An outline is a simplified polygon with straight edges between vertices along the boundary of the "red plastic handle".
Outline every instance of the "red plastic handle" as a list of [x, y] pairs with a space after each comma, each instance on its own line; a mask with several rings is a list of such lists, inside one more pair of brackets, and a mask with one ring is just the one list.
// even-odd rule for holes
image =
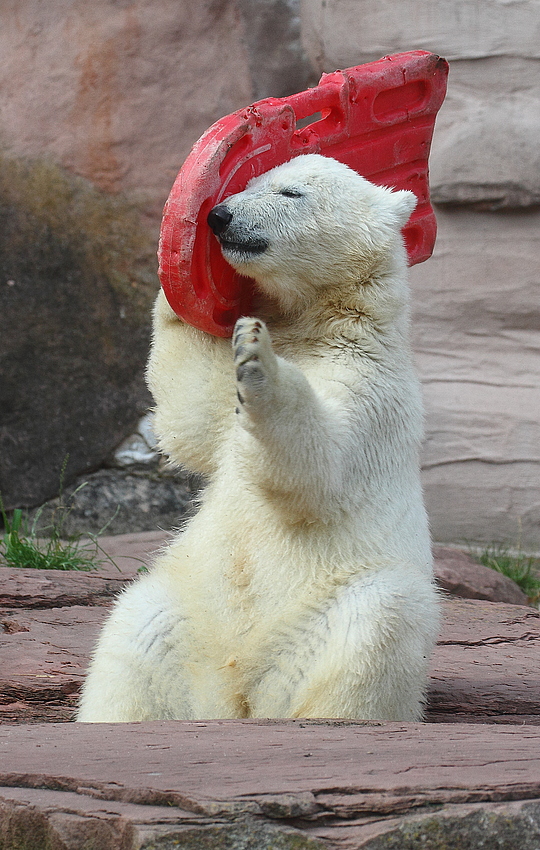
[[447, 61], [422, 50], [383, 58], [379, 61], [322, 76], [319, 86], [284, 99], [268, 98], [215, 122], [194, 146], [177, 177], [164, 209], [158, 257], [160, 281], [171, 307], [185, 321], [215, 336], [230, 336], [238, 316], [249, 314], [252, 283], [228, 266], [205, 219], [213, 206], [245, 188], [249, 180], [302, 153], [322, 153], [345, 163], [376, 184], [414, 191], [418, 204], [404, 231], [410, 265], [426, 260], [432, 253], [436, 234], [436, 220], [429, 200], [428, 158], [436, 114], [445, 97], [448, 68]]

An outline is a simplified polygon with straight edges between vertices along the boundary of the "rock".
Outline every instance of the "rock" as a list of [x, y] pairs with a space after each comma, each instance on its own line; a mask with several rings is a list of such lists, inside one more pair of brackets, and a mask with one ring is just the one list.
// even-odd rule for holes
[[433, 722], [450, 722], [454, 721], [512, 723], [522, 722], [540, 725], [540, 612], [529, 607], [509, 605], [476, 600], [453, 599], [444, 604], [444, 617], [442, 631], [432, 657], [427, 712], [427, 719]]
[[112, 559], [103, 563], [97, 571], [88, 572], [45, 571], [0, 567], [0, 643], [3, 662], [0, 674], [0, 722], [66, 721], [73, 718], [78, 696], [91, 651], [110, 605], [125, 584], [133, 580], [142, 566], [151, 564], [153, 555], [166, 541], [168, 534], [164, 532], [150, 532], [141, 534], [101, 538], [100, 543], [102, 554]]
[[434, 547], [435, 576], [438, 586], [454, 596], [470, 599], [480, 599], [519, 605], [528, 605], [528, 598], [514, 581], [502, 574], [490, 568], [478, 563], [470, 556], [460, 550], [447, 547]]
[[109, 560], [100, 565], [99, 576], [116, 578], [119, 570], [122, 578], [134, 577], [142, 565], [151, 566], [154, 555], [171, 539], [172, 531], [161, 529], [147, 532], [105, 536], [99, 537], [99, 545], [102, 552]]
[[131, 206], [119, 197], [109, 199], [87, 183], [43, 162], [30, 164], [0, 157], [0, 340], [0, 492], [6, 507], [35, 505], [56, 494], [63, 483], [68, 484], [79, 473], [96, 467], [134, 427], [151, 400], [142, 378], [149, 342], [150, 310], [158, 286], [156, 276], [144, 271], [144, 251], [149, 243]]
[[439, 231], [433, 258], [410, 269], [413, 289], [413, 339], [418, 369], [422, 380], [426, 409], [426, 436], [422, 457], [422, 478], [433, 537], [440, 543], [448, 542], [491, 545], [496, 542], [534, 552], [540, 550], [540, 493], [537, 486], [540, 457], [540, 394], [538, 390], [539, 352], [536, 337], [540, 315], [537, 304], [539, 210], [506, 215], [440, 208], [437, 213]]
[[[105, 530], [109, 535], [122, 535], [136, 531], [153, 531], [157, 528], [169, 529], [179, 527], [196, 508], [196, 497], [203, 483], [200, 477], [187, 472], [169, 473], [157, 465], [151, 470], [146, 467], [133, 465], [125, 469], [102, 469], [90, 475], [80, 477], [70, 486], [65, 488], [61, 501], [57, 498], [50, 501], [36, 511], [29, 511], [29, 522], [33, 521], [39, 512], [38, 526], [40, 534], [47, 535], [47, 527], [62, 521], [62, 535], [91, 534], [101, 535]], [[65, 505], [65, 509], [59, 510], [61, 502]]]
[[136, 431], [128, 437], [115, 449], [112, 460], [112, 465], [122, 468], [138, 467], [142, 466], [151, 468], [159, 464], [160, 457], [153, 427], [153, 413], [148, 413], [139, 421]]
[[297, 721], [225, 721], [62, 725], [3, 727], [0, 733], [0, 830], [6, 850], [48, 844], [72, 850], [82, 850], [93, 843], [102, 850], [149, 850], [177, 845], [188, 850], [252, 847], [262, 850], [319, 850], [338, 846], [344, 850], [420, 849], [490, 845], [506, 849], [535, 850], [540, 838], [540, 764], [535, 750], [540, 744], [540, 731], [535, 727], [508, 727], [503, 731], [486, 726]]
[[[97, 569], [90, 571], [71, 571], [27, 569], [1, 566], [0, 609], [40, 609], [68, 607], [74, 605], [107, 605], [121, 590], [124, 585], [136, 578], [139, 570], [151, 566], [154, 557], [170, 538], [171, 532], [159, 531], [99, 537], [97, 553]], [[91, 544], [91, 552], [95, 551], [94, 541], [81, 539], [81, 546], [85, 547], [87, 542]]]
[[318, 78], [303, 51], [301, 40], [301, 10], [299, 0], [238, 0], [238, 7], [243, 21], [244, 39], [247, 49], [249, 66], [252, 82], [253, 100], [259, 100], [268, 96], [282, 97], [317, 84]]
[[[0, 608], [19, 609], [37, 609], [60, 608], [78, 605], [92, 606], [105, 604], [113, 599], [131, 577], [118, 572], [116, 576], [103, 576], [98, 571], [80, 572], [10, 568], [1, 568], [2, 585], [0, 591]], [[4, 631], [11, 633], [22, 630], [17, 627], [15, 622], [9, 619], [4, 622]]]
[[73, 719], [79, 693], [92, 649], [107, 612], [107, 608], [75, 605], [69, 607], [30, 611], [22, 609], [2, 611], [0, 639], [2, 662], [0, 674], [0, 716], [4, 722], [32, 722], [48, 720], [69, 720]]
[[[179, 6], [175, 0], [141, 0], [135, 4], [111, 4], [106, 0], [97, 0], [89, 6], [81, 0], [51, 0], [47, 10], [37, 10], [31, 2], [23, 1], [15, 12], [6, 12], [0, 37], [0, 51], [4, 59], [0, 73], [0, 83], [5, 94], [1, 133], [6, 147], [13, 154], [40, 158], [44, 153], [58, 164], [86, 178], [105, 192], [124, 192], [138, 200], [154, 232], [175, 176], [194, 142], [215, 120], [253, 101], [253, 85], [250, 75], [250, 51], [245, 39], [244, 22], [238, 4], [207, 1]], [[282, 11], [283, 22], [276, 33], [298, 40], [285, 19], [295, 16], [292, 7]], [[260, 67], [266, 63], [260, 38], [256, 45]], [[282, 44], [280, 52], [284, 58], [288, 50]]]
[[[431, 198], [437, 205], [464, 205], [480, 210], [522, 210], [540, 204], [540, 157], [536, 141], [540, 127], [540, 79], [538, 73], [538, 61], [515, 56], [477, 62], [461, 61], [452, 65], [448, 95], [437, 121], [430, 167]], [[493, 97], [494, 78], [505, 81]]]
[[489, 0], [473, 8], [467, 0], [409, 0], [397, 5], [390, 0], [382, 0], [374, 8], [367, 10], [362, 19], [362, 27], [353, 27], [358, 11], [355, 0], [304, 0], [303, 17], [303, 44], [313, 64], [321, 66], [327, 71], [375, 60], [385, 55], [416, 49], [432, 51], [455, 62], [466, 60], [490, 60], [493, 78], [498, 81], [492, 85], [498, 95], [507, 81], [498, 78], [493, 67], [493, 57], [540, 58], [540, 48], [536, 37], [537, 11], [535, 0], [525, 0], [517, 4], [509, 4], [504, 0]]

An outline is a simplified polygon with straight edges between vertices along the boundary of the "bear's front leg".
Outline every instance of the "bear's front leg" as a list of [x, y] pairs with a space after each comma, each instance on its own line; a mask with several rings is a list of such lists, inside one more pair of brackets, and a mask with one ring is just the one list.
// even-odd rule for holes
[[239, 449], [243, 454], [243, 466], [256, 485], [269, 488], [283, 500], [290, 498], [291, 509], [297, 517], [312, 520], [331, 516], [342, 500], [345, 459], [349, 455], [347, 414], [338, 402], [330, 404], [318, 388], [317, 392], [300, 368], [275, 353], [268, 330], [261, 320], [254, 318], [242, 318], [237, 322], [233, 336], [234, 360], [236, 369], [237, 403], [236, 412], [239, 424], [245, 435], [240, 441]]
[[221, 446], [234, 418], [234, 391], [232, 382], [234, 373], [228, 341], [210, 336], [180, 320], [173, 312], [161, 290], [157, 298], [154, 312], [153, 339], [147, 370], [147, 382], [155, 401], [155, 430], [161, 450], [173, 461], [193, 471], [211, 475], [215, 472]]

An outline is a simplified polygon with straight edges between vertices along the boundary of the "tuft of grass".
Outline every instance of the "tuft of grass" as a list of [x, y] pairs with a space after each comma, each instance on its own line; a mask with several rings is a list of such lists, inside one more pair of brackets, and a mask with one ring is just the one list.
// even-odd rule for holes
[[[106, 560], [117, 566], [114, 562], [100, 547], [98, 539], [112, 519], [96, 535], [89, 534], [84, 539], [82, 534], [66, 535], [63, 532], [65, 522], [71, 510], [63, 501], [63, 482], [67, 460], [66, 456], [61, 472], [59, 505], [54, 513], [51, 525], [38, 528], [41, 510], [38, 510], [30, 528], [25, 524], [22, 509], [15, 509], [9, 519], [0, 495], [0, 513], [4, 527], [4, 532], [0, 542], [0, 558], [4, 561], [6, 566], [18, 568], [30, 568], [46, 570], [87, 571], [98, 569]], [[84, 482], [75, 492], [85, 486]]]
[[528, 597], [531, 604], [536, 605], [540, 602], [540, 558], [523, 554], [519, 548], [513, 552], [509, 547], [500, 544], [486, 547], [482, 552], [474, 554], [475, 559], [485, 566], [492, 568], [513, 580]]

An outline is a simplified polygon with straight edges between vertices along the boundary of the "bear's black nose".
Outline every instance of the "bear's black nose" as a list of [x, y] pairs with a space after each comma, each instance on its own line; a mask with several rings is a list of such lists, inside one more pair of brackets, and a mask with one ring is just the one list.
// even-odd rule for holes
[[230, 222], [233, 216], [225, 205], [221, 205], [218, 205], [212, 209], [208, 215], [207, 220], [208, 224], [216, 236], [222, 233]]

